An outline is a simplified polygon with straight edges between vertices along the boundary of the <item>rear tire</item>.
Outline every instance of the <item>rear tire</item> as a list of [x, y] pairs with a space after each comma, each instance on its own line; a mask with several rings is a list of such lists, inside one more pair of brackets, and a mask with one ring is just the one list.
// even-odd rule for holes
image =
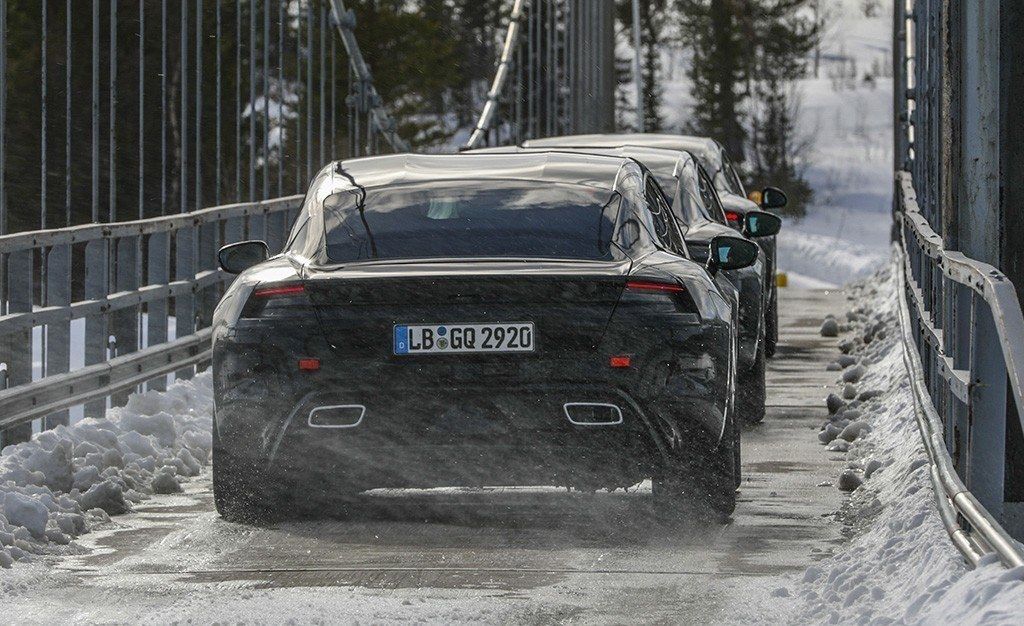
[[738, 462], [740, 445], [739, 430], [734, 421], [730, 420], [726, 427], [726, 431], [720, 444], [711, 452], [694, 451], [689, 462], [675, 461], [664, 468], [652, 481], [652, 492], [655, 515], [661, 523], [676, 523], [687, 513], [693, 512], [699, 515], [725, 520], [735, 511], [740, 473]]
[[264, 500], [260, 498], [261, 491], [256, 487], [262, 483], [260, 477], [263, 472], [253, 464], [244, 462], [225, 451], [217, 435], [217, 429], [214, 425], [213, 434], [212, 461], [212, 477], [215, 507], [219, 515], [228, 521], [249, 524], [256, 524], [266, 521], [271, 517]]
[[766, 373], [766, 345], [762, 345], [762, 349], [759, 350], [753, 366], [749, 369], [741, 370], [738, 377], [738, 413], [747, 424], [758, 424], [764, 420], [766, 413], [766, 383], [765, 379]]

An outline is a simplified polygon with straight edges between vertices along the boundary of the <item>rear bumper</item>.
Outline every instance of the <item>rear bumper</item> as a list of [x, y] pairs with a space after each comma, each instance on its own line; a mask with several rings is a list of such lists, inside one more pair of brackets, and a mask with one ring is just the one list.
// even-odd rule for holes
[[[732, 390], [731, 328], [723, 324], [675, 325], [635, 317], [612, 324], [624, 324], [630, 333], [608, 329], [600, 346], [592, 348], [539, 347], [536, 354], [463, 356], [397, 356], [381, 352], [358, 357], [327, 345], [316, 323], [279, 322], [248, 325], [216, 335], [213, 349], [215, 420], [218, 441], [227, 454], [307, 484], [342, 481], [355, 487], [533, 484], [618, 486], [633, 485], [670, 457], [716, 446], [724, 433]], [[576, 402], [615, 406], [615, 423], [572, 423], [565, 406]], [[319, 371], [299, 371], [297, 361], [301, 356], [321, 359]], [[630, 354], [631, 368], [610, 368], [609, 355]], [[333, 409], [310, 414], [324, 407], [336, 407], [340, 423], [319, 424]]]
[[[510, 485], [568, 485], [591, 488], [629, 486], [649, 476], [666, 461], [700, 447], [709, 449], [717, 443], [724, 425], [723, 411], [705, 382], [677, 380], [674, 396], [641, 402], [634, 393], [605, 385], [559, 383], [546, 385], [429, 387], [406, 393], [400, 389], [363, 386], [347, 389], [337, 380], [328, 380], [295, 399], [291, 391], [267, 381], [263, 398], [219, 392], [216, 398], [216, 427], [220, 444], [231, 454], [294, 484], [332, 489], [339, 483], [357, 491], [379, 487], [415, 487]], [[599, 405], [593, 412], [579, 403]], [[335, 413], [322, 407], [344, 407]]]

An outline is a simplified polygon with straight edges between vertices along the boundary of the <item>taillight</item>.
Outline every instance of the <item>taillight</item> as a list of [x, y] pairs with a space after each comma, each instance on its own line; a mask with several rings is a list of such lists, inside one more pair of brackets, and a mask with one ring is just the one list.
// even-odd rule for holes
[[636, 280], [634, 281], [628, 281], [626, 285], [627, 289], [637, 291], [672, 292], [685, 292], [685, 288], [677, 284], [649, 281]]
[[263, 286], [256, 288], [246, 303], [241, 314], [242, 318], [260, 318], [296, 315], [305, 313], [310, 304], [306, 292], [305, 287], [301, 284], [293, 283], [289, 284], [275, 284]]
[[735, 211], [725, 210], [725, 216], [728, 222], [733, 223], [732, 225], [738, 225], [742, 220], [742, 214]]
[[300, 284], [295, 285], [285, 285], [261, 288], [257, 289], [253, 292], [253, 297], [258, 298], [268, 298], [286, 296], [293, 296], [305, 294], [305, 287]]
[[692, 297], [683, 285], [673, 282], [651, 279], [636, 278], [627, 281], [620, 300], [620, 304], [628, 315], [630, 310], [640, 314], [663, 313], [667, 314], [684, 313], [697, 313], [697, 309]]

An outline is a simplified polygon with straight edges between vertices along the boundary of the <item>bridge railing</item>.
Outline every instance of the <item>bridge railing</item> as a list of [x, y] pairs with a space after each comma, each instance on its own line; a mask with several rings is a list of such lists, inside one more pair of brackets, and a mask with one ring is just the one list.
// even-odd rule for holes
[[[224, 244], [250, 238], [264, 239], [273, 250], [279, 250], [301, 204], [302, 195], [264, 201], [229, 205], [188, 213], [126, 222], [86, 225], [0, 236], [0, 258], [7, 269], [8, 311], [0, 317], [0, 337], [8, 347], [5, 369], [0, 372], [0, 431], [16, 434], [41, 418], [43, 428], [68, 421], [68, 408], [83, 404], [88, 415], [103, 414], [107, 397], [146, 384], [151, 388], [163, 389], [167, 373], [187, 374], [208, 356], [209, 325], [214, 307], [231, 276], [216, 268], [215, 251]], [[39, 290], [49, 295], [44, 305], [35, 304], [32, 293]], [[41, 372], [43, 359], [50, 367]], [[69, 288], [80, 283], [81, 291]]]
[[[967, 190], [957, 200], [958, 189], [985, 187], [983, 170], [993, 125], [981, 119], [979, 103], [996, 97], [980, 75], [968, 70], [975, 64], [999, 65], [982, 46], [964, 47], [962, 58], [951, 57], [948, 51], [963, 44], [950, 37], [977, 38], [969, 28], [961, 33], [944, 30], [944, 24], [966, 17], [955, 13], [953, 5], [939, 0], [911, 0], [894, 4], [894, 159], [895, 167], [894, 206], [905, 355], [915, 394], [920, 430], [932, 464], [932, 476], [942, 518], [956, 546], [975, 564], [983, 553], [995, 551], [1007, 566], [1024, 565], [1024, 550], [1012, 537], [1024, 538], [1024, 388], [1024, 318], [1014, 284], [996, 267], [946, 247], [949, 241], [965, 243], [953, 226], [959, 210], [969, 221], [982, 219], [963, 205], [974, 203], [988, 216], [993, 198]], [[954, 91], [960, 87], [971, 92], [970, 103], [956, 99]], [[962, 145], [953, 136], [959, 127]], [[979, 83], [968, 90], [965, 80]], [[978, 231], [990, 225], [973, 223]], [[987, 252], [975, 246], [974, 255]]]
[[217, 247], [247, 238], [264, 239], [273, 251], [282, 247], [301, 195], [315, 171], [332, 159], [408, 149], [376, 88], [355, 36], [356, 18], [342, 0], [181, 0], [84, 2], [0, 0], [0, 446], [24, 440], [36, 429], [65, 424], [75, 415], [97, 415], [138, 387], [162, 388], [169, 373], [187, 377], [205, 357], [210, 316], [228, 277], [216, 268]]
[[1013, 284], [996, 268], [944, 249], [941, 238], [920, 212], [910, 172], [898, 172], [896, 189], [901, 227], [900, 282], [903, 300], [901, 305], [906, 345], [914, 351], [907, 357], [920, 418], [919, 424], [932, 464], [932, 474], [944, 521], [957, 547], [975, 564], [983, 553], [995, 551], [1008, 567], [1024, 566], [1024, 550], [1002, 526], [1008, 526], [1019, 538], [1022, 527], [1019, 516], [1023, 502], [1008, 501], [1007, 469], [1021, 462], [1008, 453], [1007, 441], [1018, 425], [1024, 425], [1024, 380], [1024, 318]]

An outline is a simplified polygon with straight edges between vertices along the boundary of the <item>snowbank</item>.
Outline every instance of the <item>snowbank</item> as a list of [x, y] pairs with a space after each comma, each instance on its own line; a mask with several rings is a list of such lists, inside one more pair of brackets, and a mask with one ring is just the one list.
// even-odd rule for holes
[[822, 288], [840, 286], [852, 280], [866, 277], [886, 261], [887, 256], [868, 246], [830, 236], [817, 235], [795, 230], [788, 230], [779, 235], [777, 251], [779, 269], [797, 277], [796, 287]]
[[832, 450], [848, 449], [848, 464], [836, 481], [838, 488], [852, 492], [839, 515], [856, 534], [836, 555], [810, 568], [790, 588], [776, 589], [775, 596], [796, 596], [793, 623], [1024, 624], [1024, 568], [1007, 571], [995, 560], [969, 571], [949, 539], [937, 513], [925, 449], [917, 429], [912, 398], [898, 336], [897, 292], [891, 271], [887, 269], [850, 288], [858, 304], [841, 323], [840, 349], [845, 352], [829, 367], [847, 374], [836, 395], [829, 399], [830, 416], [818, 438]]
[[30, 442], [9, 446], [0, 451], [0, 568], [8, 568], [15, 561], [58, 551], [95, 524], [110, 520], [107, 516], [127, 512], [133, 504], [155, 493], [180, 492], [182, 479], [198, 475], [211, 456], [212, 388], [208, 371], [189, 381], [177, 381], [164, 392], [151, 391], [131, 396], [126, 406], [109, 410], [105, 418], [90, 418], [35, 435]]

